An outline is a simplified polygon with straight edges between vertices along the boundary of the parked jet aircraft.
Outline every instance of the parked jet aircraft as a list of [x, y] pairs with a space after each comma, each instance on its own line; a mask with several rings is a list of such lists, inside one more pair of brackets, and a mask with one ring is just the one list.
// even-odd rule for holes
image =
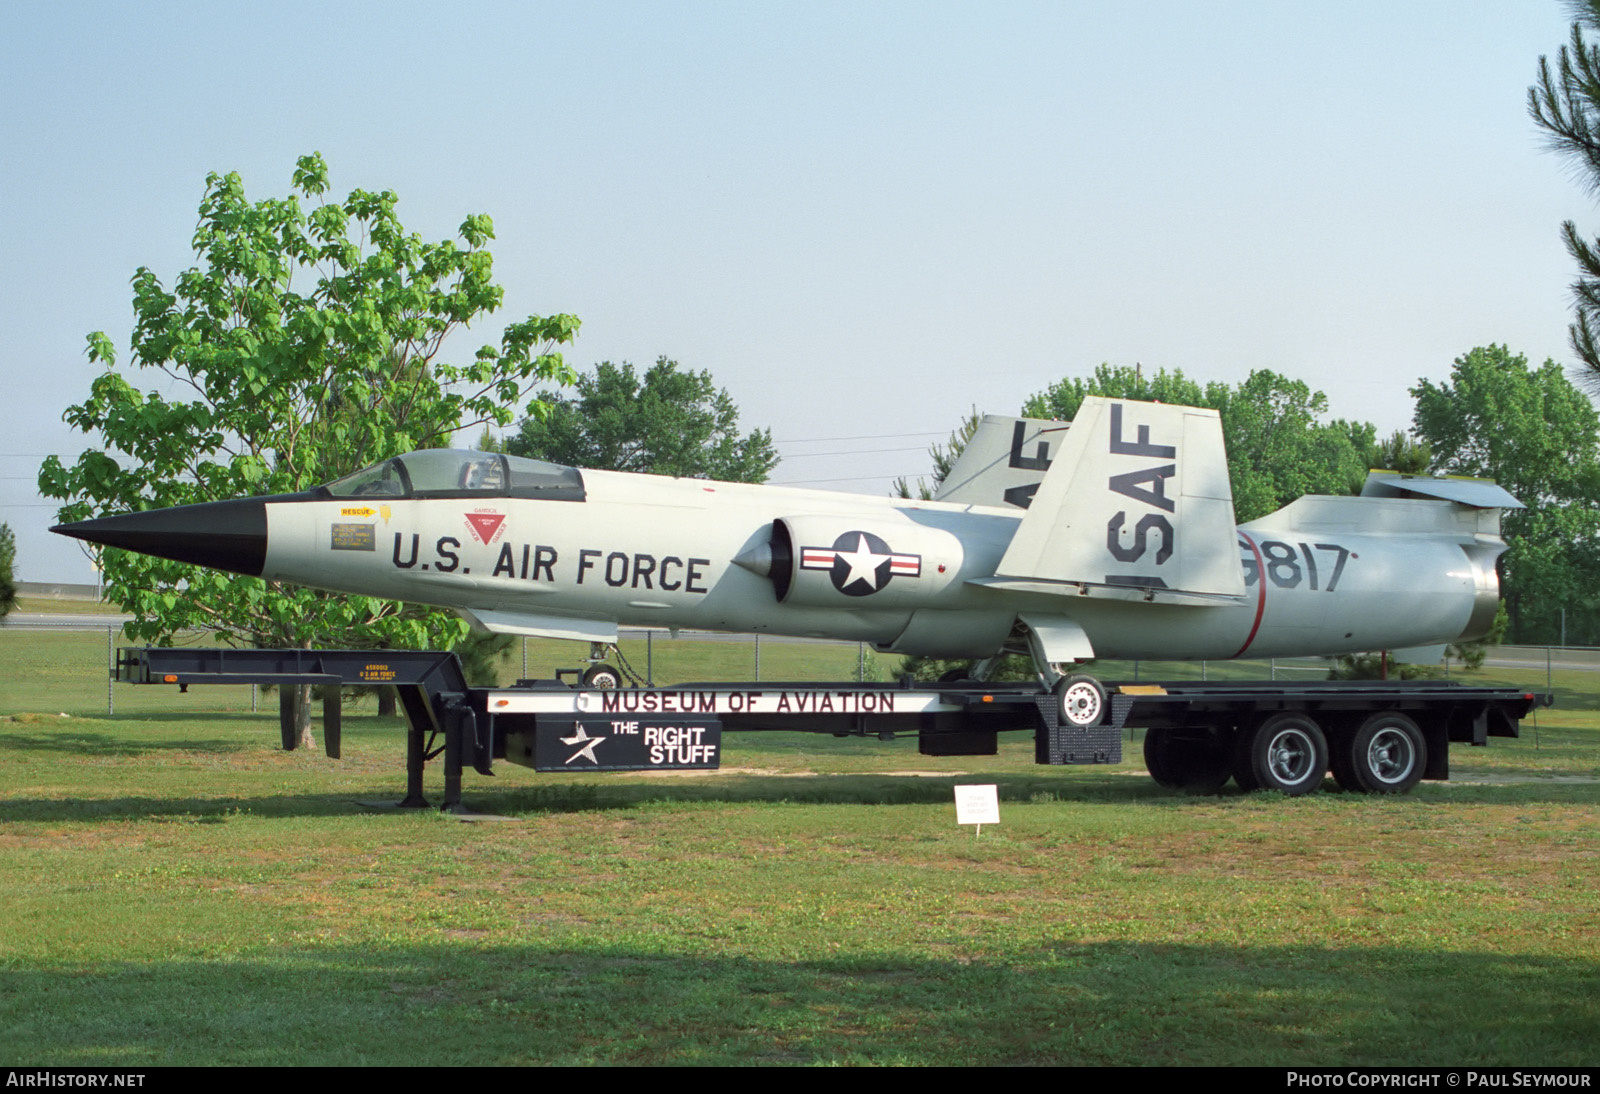
[[1453, 642], [1484, 635], [1498, 608], [1499, 509], [1521, 505], [1492, 482], [1372, 473], [1360, 497], [1305, 496], [1268, 517], [1235, 527], [1220, 420], [1213, 410], [1090, 397], [1072, 424], [987, 416], [933, 502], [586, 470], [485, 452], [430, 449], [396, 457], [308, 492], [139, 512], [58, 526], [56, 532], [103, 544], [272, 580], [449, 607], [490, 631], [615, 643], [619, 624], [824, 637], [869, 642], [882, 651], [988, 660], [1008, 651], [1028, 653], [1073, 722], [1098, 719], [1104, 693], [1069, 667], [1087, 658], [1193, 659], [1314, 655]]

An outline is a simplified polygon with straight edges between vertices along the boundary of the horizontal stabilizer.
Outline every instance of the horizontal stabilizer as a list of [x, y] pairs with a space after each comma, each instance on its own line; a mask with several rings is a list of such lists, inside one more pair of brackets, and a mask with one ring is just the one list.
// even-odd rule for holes
[[1361, 489], [1361, 497], [1420, 497], [1445, 500], [1475, 508], [1521, 509], [1525, 506], [1506, 490], [1491, 480], [1452, 476], [1421, 476], [1382, 471], [1372, 471]]
[[1345, 533], [1473, 537], [1478, 534], [1499, 535], [1500, 512], [1499, 508], [1478, 508], [1428, 497], [1406, 497], [1304, 495], [1281, 509], [1239, 527], [1241, 531], [1271, 535], [1295, 533], [1322, 535]]
[[1006, 586], [1016, 582], [1073, 587], [1080, 594], [1127, 598], [1131, 590], [1142, 600], [1195, 604], [1243, 600], [1245, 589], [1220, 420], [1213, 410], [1092, 397], [1085, 399], [993, 578], [982, 583]]
[[1111, 599], [1132, 602], [1154, 602], [1202, 606], [1234, 604], [1240, 601], [1239, 595], [1123, 585], [1096, 585], [1086, 582], [1055, 581], [994, 577], [969, 579], [969, 584], [1007, 592], [1035, 595], [1052, 595], [1066, 597], [1092, 595], [1101, 599]]

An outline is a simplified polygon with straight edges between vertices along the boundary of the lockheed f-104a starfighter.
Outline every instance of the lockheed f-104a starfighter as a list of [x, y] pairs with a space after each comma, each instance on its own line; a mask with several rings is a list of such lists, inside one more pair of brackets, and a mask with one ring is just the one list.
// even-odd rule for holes
[[[1373, 472], [1359, 497], [1306, 496], [1259, 520], [1236, 527], [1220, 420], [1212, 410], [1089, 397], [1072, 423], [987, 416], [932, 501], [578, 469], [482, 451], [424, 450], [393, 458], [310, 491], [130, 513], [58, 526], [55, 531], [93, 542], [276, 581], [448, 607], [489, 631], [614, 644], [620, 625], [819, 637], [870, 643], [879, 650], [980, 661], [976, 673], [1004, 652], [1027, 653], [1048, 685], [1088, 658], [1191, 659], [1320, 655], [1455, 642], [1486, 634], [1498, 606], [1499, 511], [1520, 504], [1492, 482]], [[1063, 696], [1063, 713], [1074, 720], [1098, 715], [1102, 696], [1086, 688]]]

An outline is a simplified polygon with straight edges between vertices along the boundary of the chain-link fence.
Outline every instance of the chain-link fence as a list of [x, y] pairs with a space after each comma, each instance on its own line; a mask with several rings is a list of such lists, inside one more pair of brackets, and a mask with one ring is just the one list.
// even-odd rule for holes
[[[203, 696], [178, 695], [174, 688], [116, 686], [110, 681], [118, 646], [129, 645], [117, 622], [21, 621], [14, 617], [0, 627], [0, 713], [64, 713], [78, 716], [184, 710], [273, 711], [256, 689], [244, 685], [205, 687]], [[697, 681], [795, 681], [893, 680], [903, 660], [858, 643], [719, 633], [624, 630], [612, 661], [625, 668], [631, 683], [657, 687]], [[1557, 693], [1557, 706], [1600, 710], [1600, 648], [1502, 647], [1494, 649], [1482, 669], [1467, 673], [1446, 664], [1440, 673], [1476, 682], [1503, 684]], [[1331, 664], [1325, 657], [1239, 661], [1099, 661], [1086, 669], [1105, 680], [1147, 682], [1187, 680], [1313, 680], [1327, 678]], [[588, 665], [589, 646], [584, 642], [515, 638], [496, 662], [494, 683], [505, 685], [520, 679], [550, 679], [562, 670], [579, 671]], [[176, 645], [211, 645], [208, 633], [179, 634]]]

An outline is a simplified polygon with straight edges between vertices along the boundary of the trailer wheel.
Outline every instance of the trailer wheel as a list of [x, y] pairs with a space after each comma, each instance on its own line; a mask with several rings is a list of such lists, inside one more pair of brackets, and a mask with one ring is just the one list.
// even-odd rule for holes
[[1269, 716], [1253, 729], [1242, 733], [1236, 741], [1233, 770], [1235, 780], [1243, 790], [1268, 789], [1294, 796], [1310, 793], [1319, 787], [1328, 768], [1328, 746], [1322, 731], [1315, 721], [1306, 715], [1294, 712], [1281, 712]]
[[1231, 757], [1229, 747], [1215, 740], [1181, 736], [1170, 730], [1151, 729], [1146, 731], [1144, 743], [1144, 756], [1147, 768], [1153, 779], [1161, 786], [1205, 794], [1214, 793], [1225, 784], [1231, 772]]
[[1060, 722], [1081, 728], [1096, 725], [1102, 721], [1106, 708], [1106, 693], [1102, 685], [1093, 677], [1085, 675], [1066, 676], [1055, 686], [1059, 709], [1058, 715]]
[[[1335, 769], [1335, 776], [1345, 788], [1370, 793], [1393, 794], [1408, 792], [1420, 781], [1427, 765], [1427, 749], [1425, 739], [1414, 721], [1404, 714], [1390, 711], [1377, 713], [1366, 719], [1348, 740], [1347, 751]], [[1342, 766], [1348, 771], [1349, 783], [1340, 772]]]
[[616, 689], [621, 687], [621, 678], [617, 670], [607, 664], [596, 664], [591, 666], [583, 673], [581, 680], [584, 687], [593, 689], [608, 690]]
[[1174, 755], [1173, 743], [1165, 731], [1157, 729], [1147, 729], [1144, 736], [1143, 753], [1148, 774], [1158, 785], [1171, 789], [1180, 789], [1182, 784], [1178, 777], [1179, 766]]

